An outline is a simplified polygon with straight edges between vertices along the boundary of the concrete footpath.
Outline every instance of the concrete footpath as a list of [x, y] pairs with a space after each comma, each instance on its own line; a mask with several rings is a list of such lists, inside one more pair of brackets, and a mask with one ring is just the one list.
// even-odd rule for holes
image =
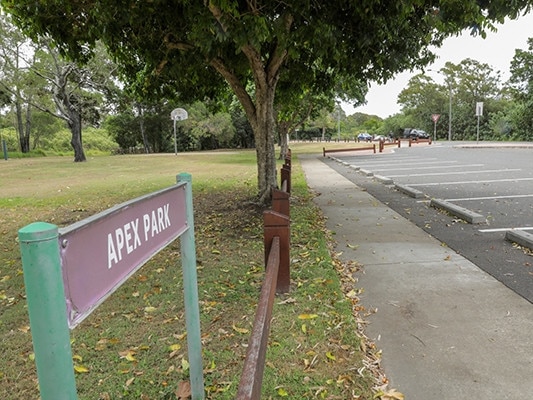
[[320, 156], [299, 156], [309, 187], [318, 193], [315, 201], [327, 218], [327, 226], [334, 234], [341, 260], [355, 260], [363, 266], [356, 285], [364, 290], [360, 298], [366, 309], [378, 309], [368, 319], [366, 334], [382, 351], [382, 365], [392, 387], [404, 394], [407, 400], [533, 399], [533, 305], [401, 216], [323, 163]]

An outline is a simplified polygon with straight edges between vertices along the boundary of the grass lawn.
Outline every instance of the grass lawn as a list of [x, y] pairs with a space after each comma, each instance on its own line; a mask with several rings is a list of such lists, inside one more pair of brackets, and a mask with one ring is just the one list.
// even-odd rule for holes
[[[45, 221], [64, 227], [122, 202], [173, 184], [178, 172], [192, 173], [205, 386], [207, 399], [233, 399], [236, 393], [263, 276], [262, 210], [253, 202], [256, 191], [256, 162], [253, 150], [168, 155], [147, 155], [90, 157], [87, 163], [73, 163], [70, 157], [35, 158], [0, 160], [0, 336], [3, 361], [0, 367], [0, 399], [39, 399], [39, 394], [25, 296], [17, 233], [20, 228], [34, 221]], [[320, 213], [313, 203], [297, 159], [304, 152], [321, 153], [321, 144], [294, 144], [293, 149], [293, 191], [291, 197], [291, 293], [276, 297], [263, 384], [263, 399], [370, 399], [378, 397], [379, 362], [372, 345], [364, 338], [358, 313], [362, 308], [354, 294], [357, 290], [353, 274], [358, 265], [342, 265], [331, 252], [331, 241]], [[70, 334], [79, 399], [177, 399], [178, 383], [188, 379], [188, 369], [179, 244], [176, 240], [143, 267]], [[353, 144], [328, 144], [328, 148], [353, 146]]]

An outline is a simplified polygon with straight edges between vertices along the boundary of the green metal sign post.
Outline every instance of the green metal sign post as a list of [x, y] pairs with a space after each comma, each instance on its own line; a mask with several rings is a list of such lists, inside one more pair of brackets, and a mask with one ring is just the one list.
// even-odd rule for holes
[[201, 337], [199, 311], [198, 290], [197, 283], [196, 256], [194, 230], [193, 205], [191, 178], [190, 174], [182, 173], [177, 176], [177, 182], [188, 182], [185, 195], [186, 199], [186, 218], [189, 229], [180, 236], [184, 289], [185, 312], [187, 333], [190, 370], [191, 391], [192, 399], [204, 399], [203, 368], [201, 355]]
[[33, 340], [34, 353], [42, 400], [73, 400], [77, 398], [69, 330], [68, 326], [58, 242], [58, 228], [54, 225], [42, 222], [35, 222], [19, 230], [19, 237], [30, 324]]

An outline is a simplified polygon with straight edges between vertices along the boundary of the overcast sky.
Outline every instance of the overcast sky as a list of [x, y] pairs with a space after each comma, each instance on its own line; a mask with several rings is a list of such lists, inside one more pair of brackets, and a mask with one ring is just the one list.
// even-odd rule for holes
[[[501, 71], [503, 80], [508, 80], [510, 63], [515, 53], [516, 48], [527, 50], [527, 39], [533, 36], [533, 12], [516, 20], [508, 20], [504, 25], [499, 25], [497, 33], [488, 32], [486, 40], [479, 37], [473, 37], [466, 33], [460, 36], [447, 39], [442, 47], [436, 51], [437, 61], [426, 69], [440, 70], [448, 60], [458, 65], [463, 59], [470, 58], [488, 64], [496, 71]], [[372, 84], [366, 99], [368, 104], [354, 109], [351, 105], [343, 103], [342, 107], [348, 116], [356, 112], [361, 112], [385, 118], [399, 112], [400, 108], [396, 103], [398, 95], [408, 83], [409, 79], [421, 71], [401, 73], [393, 80], [384, 85]], [[432, 77], [438, 82], [441, 80], [436, 72]]]

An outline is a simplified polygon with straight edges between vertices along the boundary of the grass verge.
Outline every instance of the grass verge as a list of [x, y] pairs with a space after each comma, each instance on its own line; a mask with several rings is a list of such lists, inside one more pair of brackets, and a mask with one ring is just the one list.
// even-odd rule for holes
[[[38, 390], [17, 239], [17, 230], [31, 221], [42, 220], [64, 226], [134, 197], [173, 184], [175, 174], [186, 170], [193, 175], [193, 186], [205, 386], [208, 399], [233, 399], [236, 393], [263, 276], [262, 211], [254, 204], [256, 167], [254, 151], [240, 151], [203, 154], [97, 157], [84, 164], [75, 164], [64, 158], [50, 158], [10, 160], [0, 168], [0, 180], [4, 182], [0, 199], [2, 235], [0, 243], [0, 335], [4, 359], [0, 371], [0, 397], [4, 399], [38, 399]], [[290, 294], [276, 298], [263, 385], [263, 399], [375, 399], [378, 361], [361, 330], [361, 322], [353, 314], [360, 310], [353, 274], [358, 266], [340, 264], [330, 250], [330, 240], [319, 210], [315, 207], [295, 156], [291, 202], [292, 281]], [[176, 241], [156, 256], [71, 333], [79, 399], [176, 399], [179, 382], [188, 380], [188, 369], [179, 249]], [[316, 151], [315, 147], [302, 145], [292, 153]]]

